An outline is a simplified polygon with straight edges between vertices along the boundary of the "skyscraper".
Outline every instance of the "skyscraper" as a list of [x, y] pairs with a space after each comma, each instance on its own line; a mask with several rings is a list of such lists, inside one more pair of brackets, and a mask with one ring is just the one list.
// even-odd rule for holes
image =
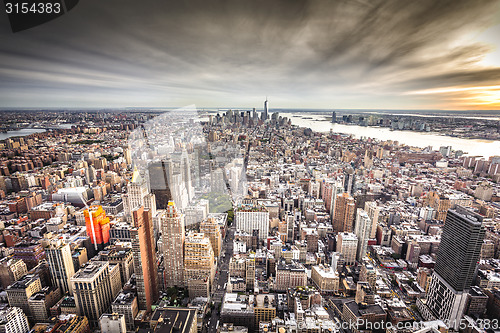
[[24, 333], [29, 332], [30, 326], [28, 322], [27, 318], [21, 308], [15, 307], [7, 307], [7, 308], [0, 310], [0, 332], [19, 333]]
[[184, 251], [184, 263], [185, 273], [184, 271], [185, 284], [188, 288], [191, 297], [196, 296], [208, 297], [209, 288], [213, 281], [215, 274], [215, 262], [213, 250], [208, 237], [201, 233], [191, 233], [186, 237]]
[[71, 278], [71, 282], [78, 314], [88, 318], [90, 326], [94, 329], [98, 328], [100, 315], [108, 309], [112, 301], [112, 291], [109, 270], [109, 263], [106, 261], [90, 261], [87, 265], [83, 267]]
[[200, 232], [204, 233], [205, 236], [209, 238], [215, 257], [218, 258], [220, 254], [222, 245], [221, 238], [220, 227], [217, 222], [214, 218], [208, 218], [201, 222], [200, 227]]
[[332, 115], [331, 123], [336, 123], [336, 112], [334, 111], [333, 110]]
[[348, 167], [345, 171], [343, 181], [344, 185], [344, 189], [348, 194], [352, 195], [354, 191], [355, 181], [355, 171], [352, 167]]
[[191, 167], [190, 159], [186, 149], [183, 149], [181, 155], [181, 172], [183, 181], [187, 191], [189, 203], [193, 200], [194, 196], [194, 190], [192, 182]]
[[185, 238], [184, 215], [177, 211], [175, 203], [171, 201], [168, 204], [167, 208], [162, 216], [161, 215], [160, 221], [163, 243], [163, 260], [165, 269], [164, 272], [164, 279], [165, 287], [184, 286], [184, 244]]
[[29, 305], [28, 301], [31, 296], [36, 293], [42, 289], [41, 281], [39, 276], [35, 274], [26, 275], [21, 279], [8, 286], [6, 290], [8, 302], [11, 307], [17, 307], [21, 308], [28, 318], [33, 319]]
[[372, 222], [372, 225], [370, 234], [370, 238], [373, 239], [377, 236], [376, 235], [378, 223], [380, 211], [380, 207], [378, 207], [377, 202], [373, 201], [367, 201], [365, 204], [364, 209], [370, 218]]
[[337, 235], [336, 238], [337, 246], [336, 250], [341, 253], [343, 257], [346, 264], [351, 265], [355, 263], [356, 259], [356, 255], [358, 243], [358, 239], [356, 235], [352, 233], [342, 232]]
[[142, 206], [146, 209], [151, 210], [151, 214], [154, 216], [156, 213], [156, 202], [154, 193], [149, 193], [147, 183], [140, 174], [138, 170], [135, 168], [131, 181], [127, 185], [127, 193], [122, 195], [124, 211], [127, 215], [129, 222], [132, 218], [132, 210], [133, 210]]
[[169, 182], [172, 177], [172, 164], [170, 160], [165, 161], [164, 160], [156, 162], [150, 163], [148, 167], [149, 176], [151, 192], [155, 195], [156, 205], [157, 209], [166, 209], [168, 204], [172, 199], [172, 194], [170, 189]]
[[133, 226], [130, 231], [131, 237], [133, 255], [137, 289], [139, 309], [149, 312], [153, 303], [157, 301], [159, 295], [157, 266], [155, 246], [153, 231], [153, 225], [151, 211], [140, 207], [132, 210], [133, 222]]
[[354, 232], [358, 238], [358, 241], [356, 258], [360, 263], [364, 256], [366, 256], [367, 248], [372, 226], [372, 224], [367, 212], [361, 209], [357, 209], [355, 226], [354, 228]]
[[46, 254], [49, 265], [50, 273], [54, 285], [60, 287], [63, 294], [68, 292], [72, 294], [70, 279], [75, 274], [71, 250], [69, 244], [64, 244], [61, 239], [50, 240], [49, 245], [45, 249]]
[[267, 119], [268, 121], [268, 111], [269, 113], [268, 106], [268, 101], [266, 96], [266, 99], [264, 103], [264, 108], [262, 116], [262, 120], [265, 122]]
[[349, 194], [344, 192], [344, 193], [338, 195], [335, 204], [333, 219], [333, 228], [335, 232], [352, 232], [353, 223], [355, 210], [355, 205], [354, 200]]
[[468, 290], [473, 281], [485, 233], [485, 229], [482, 223], [484, 217], [458, 205], [456, 208], [448, 211], [442, 234], [434, 272], [430, 286], [427, 301], [428, 308], [438, 319], [449, 320], [451, 326], [458, 327], [459, 321], [462, 317], [467, 303]]

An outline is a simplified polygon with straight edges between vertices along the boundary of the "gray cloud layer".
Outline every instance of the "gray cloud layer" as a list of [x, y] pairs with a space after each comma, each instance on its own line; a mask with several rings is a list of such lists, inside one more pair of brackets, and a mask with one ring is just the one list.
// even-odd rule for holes
[[440, 103], [436, 94], [428, 97], [405, 95], [407, 91], [462, 85], [485, 85], [500, 84], [500, 68], [483, 68], [476, 63], [483, 55], [490, 51], [490, 47], [460, 40], [464, 35], [492, 26], [498, 11], [498, 1], [484, 0], [305, 1], [221, 0], [216, 1], [102, 0], [85, 0], [63, 17], [42, 26], [12, 35], [5, 17], [0, 21], [0, 99], [2, 106], [177, 106], [191, 104], [211, 106], [233, 105], [260, 106], [263, 96], [270, 95], [274, 105], [286, 107], [401, 108], [428, 108]]

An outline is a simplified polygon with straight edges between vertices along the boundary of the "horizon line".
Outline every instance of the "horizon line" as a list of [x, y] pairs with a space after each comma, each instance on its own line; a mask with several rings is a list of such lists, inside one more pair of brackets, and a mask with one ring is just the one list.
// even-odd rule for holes
[[[463, 110], [459, 109], [407, 109], [381, 108], [314, 108], [292, 107], [277, 107], [268, 110], [272, 113], [272, 110], [281, 111], [287, 110], [306, 111], [326, 111], [330, 112], [337, 111], [384, 111], [388, 112], [395, 111], [405, 111], [422, 112], [426, 111], [457, 112], [500, 112], [500, 109], [467, 109]], [[75, 111], [79, 110], [83, 111], [88, 110], [127, 110], [142, 109], [146, 110], [177, 109], [185, 108], [186, 106], [123, 106], [119, 106], [113, 107], [109, 106], [103, 107], [76, 107], [58, 106], [30, 107], [7, 107], [0, 107], [0, 111], [44, 110], [51, 110], [55, 111], [60, 110], [70, 110]], [[214, 111], [237, 110], [265, 110], [262, 108], [247, 107], [241, 106], [199, 107], [195, 106], [197, 111]]]

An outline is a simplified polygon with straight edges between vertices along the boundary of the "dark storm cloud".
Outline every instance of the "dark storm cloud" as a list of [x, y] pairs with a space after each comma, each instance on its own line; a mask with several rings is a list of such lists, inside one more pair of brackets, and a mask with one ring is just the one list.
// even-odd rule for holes
[[425, 1], [259, 1], [167, 1], [85, 0], [66, 15], [43, 26], [15, 34], [9, 33], [7, 22], [0, 22], [2, 43], [0, 47], [0, 99], [4, 105], [66, 105], [70, 103], [78, 105], [160, 105], [171, 104], [178, 105], [195, 103], [203, 105], [252, 104], [269, 94], [284, 102], [289, 101], [285, 106], [304, 105], [312, 99], [327, 106], [332, 102], [357, 96], [366, 98], [366, 106], [379, 105], [380, 99], [410, 90], [466, 84], [477, 85], [494, 83], [499, 70], [495, 68], [483, 69], [475, 63], [490, 48], [468, 42], [454, 46], [457, 39], [471, 31], [488, 27], [498, 9], [498, 1], [482, 0]]

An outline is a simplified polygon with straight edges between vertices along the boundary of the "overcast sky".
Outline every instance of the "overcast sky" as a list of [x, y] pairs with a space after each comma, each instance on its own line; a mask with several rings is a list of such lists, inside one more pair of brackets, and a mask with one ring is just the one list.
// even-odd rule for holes
[[121, 107], [126, 106], [171, 107], [195, 104], [199, 107], [262, 107], [265, 96], [269, 96], [270, 107], [288, 108], [443, 109], [500, 109], [500, 0], [402, 0], [386, 1], [368, 0], [344, 1], [204, 0], [196, 1], [144, 0], [82, 0], [71, 12], [49, 23], [18, 33], [11, 33], [6, 14], [0, 16], [0, 107]]

